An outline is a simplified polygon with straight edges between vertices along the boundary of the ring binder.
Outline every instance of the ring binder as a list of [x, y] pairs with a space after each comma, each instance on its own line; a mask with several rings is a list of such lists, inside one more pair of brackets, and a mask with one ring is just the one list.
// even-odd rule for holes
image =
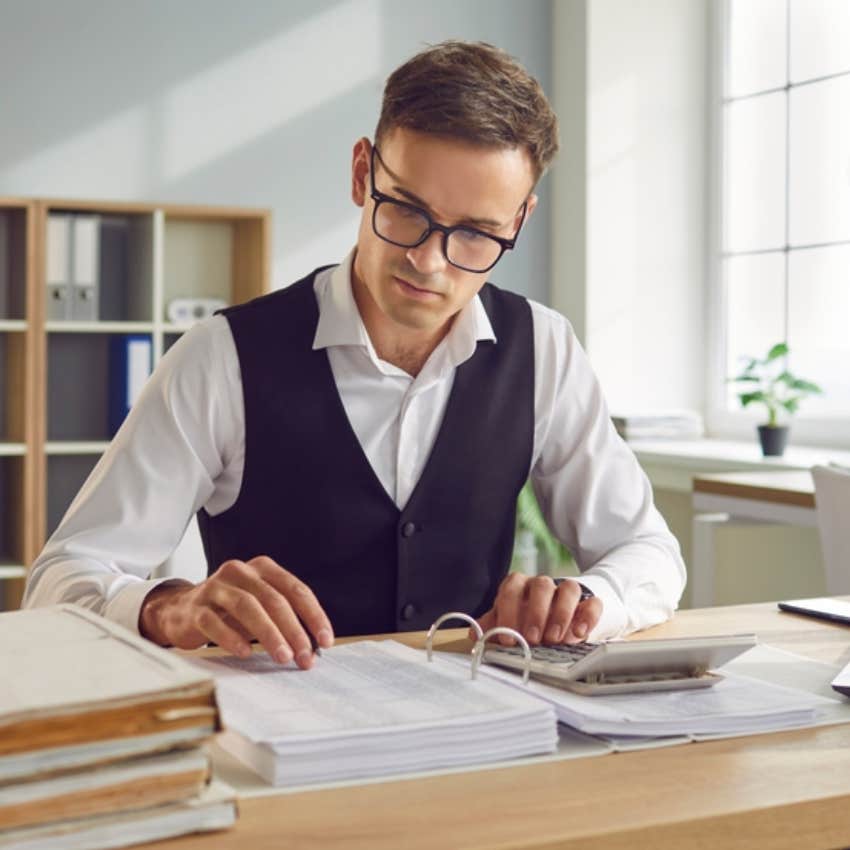
[[523, 647], [523, 657], [524, 663], [522, 671], [522, 680], [524, 685], [528, 683], [532, 658], [530, 647], [525, 638], [517, 631], [508, 627], [493, 627], [486, 632], [478, 639], [472, 651], [471, 679], [476, 679], [478, 668], [483, 657], [485, 644], [492, 635], [504, 634], [512, 637]]
[[447, 612], [439, 617], [431, 626], [426, 636], [426, 647], [427, 659], [430, 663], [433, 659], [432, 643], [434, 635], [441, 624], [451, 619], [461, 619], [470, 624], [475, 630], [479, 641], [483, 635], [481, 627], [473, 617], [461, 612]]

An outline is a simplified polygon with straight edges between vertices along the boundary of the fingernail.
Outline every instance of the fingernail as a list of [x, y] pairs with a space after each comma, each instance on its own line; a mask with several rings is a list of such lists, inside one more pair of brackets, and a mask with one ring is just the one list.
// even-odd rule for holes
[[251, 654], [251, 650], [250, 645], [243, 643], [237, 645], [235, 651], [238, 656], [242, 658], [248, 658]]
[[288, 664], [293, 658], [290, 648], [282, 644], [274, 652], [274, 657], [277, 662], [281, 664]]
[[540, 632], [539, 628], [535, 627], [531, 627], [528, 631], [527, 636], [527, 640], [531, 643], [538, 643], [540, 639]]
[[299, 652], [296, 656], [296, 661], [300, 667], [309, 666], [312, 660], [313, 656], [312, 650], [307, 649]]
[[584, 638], [587, 633], [588, 629], [586, 624], [582, 622], [578, 623], [573, 626], [573, 631], [576, 636], [580, 638]]
[[547, 631], [546, 636], [547, 642], [552, 643], [556, 643], [560, 640], [562, 628], [560, 625], [551, 625]]
[[324, 648], [330, 648], [333, 643], [333, 636], [330, 630], [324, 628], [319, 630], [317, 636], [317, 640], [320, 646]]

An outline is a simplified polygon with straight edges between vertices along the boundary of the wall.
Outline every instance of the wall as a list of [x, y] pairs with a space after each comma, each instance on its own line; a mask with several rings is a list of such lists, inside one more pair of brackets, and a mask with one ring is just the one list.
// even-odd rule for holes
[[647, 0], [631, 3], [614, 0], [556, 0], [553, 9], [553, 67], [555, 106], [563, 121], [564, 155], [553, 172], [553, 304], [570, 317], [602, 381], [611, 406], [619, 410], [652, 407], [703, 407], [704, 288], [706, 247], [708, 0]]
[[[390, 70], [427, 44], [452, 37], [493, 42], [519, 58], [548, 90], [550, 86], [550, 0], [516, 3], [509, 0], [430, 0], [256, 0], [244, 5], [225, 0], [147, 0], [142, 4], [123, 0], [0, 0], [0, 195], [145, 200], [271, 207], [274, 214], [274, 285], [283, 286], [319, 265], [340, 260], [353, 244], [359, 215], [349, 198], [351, 148], [359, 136], [371, 135], [377, 120], [383, 83]], [[493, 275], [494, 281], [544, 301], [548, 299], [548, 195], [544, 184], [541, 203], [514, 256], [508, 256]]]

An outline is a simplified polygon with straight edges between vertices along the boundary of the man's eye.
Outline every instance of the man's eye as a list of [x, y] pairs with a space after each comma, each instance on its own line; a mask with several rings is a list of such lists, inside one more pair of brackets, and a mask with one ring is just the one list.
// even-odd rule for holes
[[462, 229], [454, 232], [456, 237], [469, 244], [480, 242], [489, 238], [487, 235], [475, 230], [468, 230]]

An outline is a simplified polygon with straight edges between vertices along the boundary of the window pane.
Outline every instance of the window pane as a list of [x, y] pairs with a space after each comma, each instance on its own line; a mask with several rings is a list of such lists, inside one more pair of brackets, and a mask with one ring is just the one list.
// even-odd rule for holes
[[792, 245], [814, 244], [850, 239], [850, 77], [842, 77], [804, 86], [791, 91], [790, 176], [790, 240]]
[[[727, 375], [732, 378], [740, 372], [745, 357], [763, 357], [774, 344], [784, 339], [785, 313], [784, 256], [781, 252], [759, 255], [728, 258], [723, 261], [726, 284], [726, 325], [727, 329], [726, 352]], [[741, 409], [736, 394], [742, 390], [729, 385], [727, 408], [734, 410]]]
[[821, 397], [809, 397], [802, 406], [801, 412], [815, 414], [819, 412], [850, 413], [850, 245], [791, 252], [789, 259], [789, 327], [790, 367], [795, 374], [820, 384], [826, 393]]
[[781, 0], [729, 0], [728, 26], [729, 40], [728, 57], [727, 96], [732, 97], [784, 86], [787, 81], [787, 61], [786, 57], [787, 35], [786, 4]]
[[781, 248], [785, 242], [785, 125], [786, 93], [780, 92], [732, 103], [725, 107], [724, 230], [724, 249], [728, 252]]
[[831, 74], [850, 71], [850, 2], [846, 0], [791, 0], [791, 82], [798, 82]]

